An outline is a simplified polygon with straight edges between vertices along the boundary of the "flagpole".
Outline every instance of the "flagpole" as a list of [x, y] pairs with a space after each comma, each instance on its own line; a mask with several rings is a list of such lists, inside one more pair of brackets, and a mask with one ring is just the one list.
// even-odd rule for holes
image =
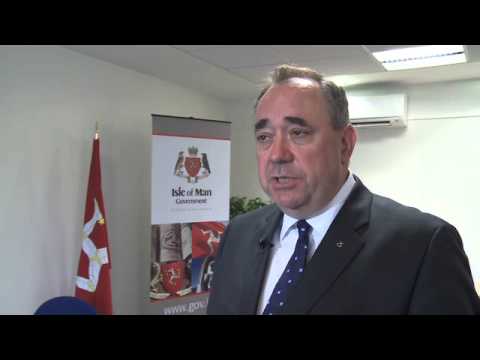
[[82, 248], [79, 259], [76, 281], [75, 292], [75, 296], [93, 306], [99, 314], [108, 315], [113, 314], [112, 307], [111, 278], [111, 261], [108, 241], [108, 237], [105, 211], [103, 201], [101, 182], [100, 150], [99, 135], [99, 122], [97, 121], [95, 125], [95, 134], [92, 146], [92, 152], [88, 179], [87, 196], [85, 206], [84, 222], [83, 229], [86, 236], [82, 241]]

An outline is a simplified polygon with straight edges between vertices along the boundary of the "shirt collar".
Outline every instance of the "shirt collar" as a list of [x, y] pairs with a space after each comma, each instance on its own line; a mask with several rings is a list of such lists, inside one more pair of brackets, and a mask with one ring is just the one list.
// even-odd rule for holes
[[[350, 171], [347, 179], [340, 189], [334, 197], [325, 207], [319, 214], [311, 218], [305, 219], [314, 229], [320, 225], [328, 212], [335, 208], [341, 208], [345, 202], [353, 188], [355, 184], [355, 179]], [[280, 234], [280, 242], [287, 236], [290, 231], [295, 229], [296, 222], [300, 219], [293, 218], [286, 214], [283, 214], [283, 222]]]

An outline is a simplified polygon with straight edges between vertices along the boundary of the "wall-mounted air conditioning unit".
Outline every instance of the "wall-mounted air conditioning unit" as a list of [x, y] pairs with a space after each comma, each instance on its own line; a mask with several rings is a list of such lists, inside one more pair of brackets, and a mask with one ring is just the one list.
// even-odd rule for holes
[[388, 95], [354, 96], [348, 96], [350, 120], [353, 126], [358, 127], [380, 126], [401, 127], [407, 127], [407, 99], [405, 94], [390, 94]]

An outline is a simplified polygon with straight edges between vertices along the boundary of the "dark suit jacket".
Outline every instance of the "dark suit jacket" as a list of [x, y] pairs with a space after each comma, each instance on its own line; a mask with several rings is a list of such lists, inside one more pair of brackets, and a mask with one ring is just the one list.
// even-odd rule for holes
[[[467, 257], [464, 251], [460, 236], [454, 227], [441, 219], [413, 208], [404, 206], [390, 199], [373, 194], [356, 178], [356, 184], [307, 266], [302, 277], [289, 292], [284, 310], [288, 314], [480, 314], [480, 300], [475, 290]], [[283, 214], [275, 204], [234, 218], [224, 233], [215, 263], [212, 289], [207, 310], [207, 314], [255, 314], [269, 257], [271, 240], [276, 228], [280, 226]]]

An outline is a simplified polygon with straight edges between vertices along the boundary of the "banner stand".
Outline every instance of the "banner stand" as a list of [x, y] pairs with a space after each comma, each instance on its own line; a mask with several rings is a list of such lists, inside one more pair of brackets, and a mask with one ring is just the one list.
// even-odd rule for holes
[[221, 237], [229, 220], [230, 176], [230, 122], [156, 115], [152, 115], [151, 235], [150, 288], [149, 296], [151, 304], [157, 308], [155, 313], [168, 315], [183, 314], [205, 314], [216, 255]]

